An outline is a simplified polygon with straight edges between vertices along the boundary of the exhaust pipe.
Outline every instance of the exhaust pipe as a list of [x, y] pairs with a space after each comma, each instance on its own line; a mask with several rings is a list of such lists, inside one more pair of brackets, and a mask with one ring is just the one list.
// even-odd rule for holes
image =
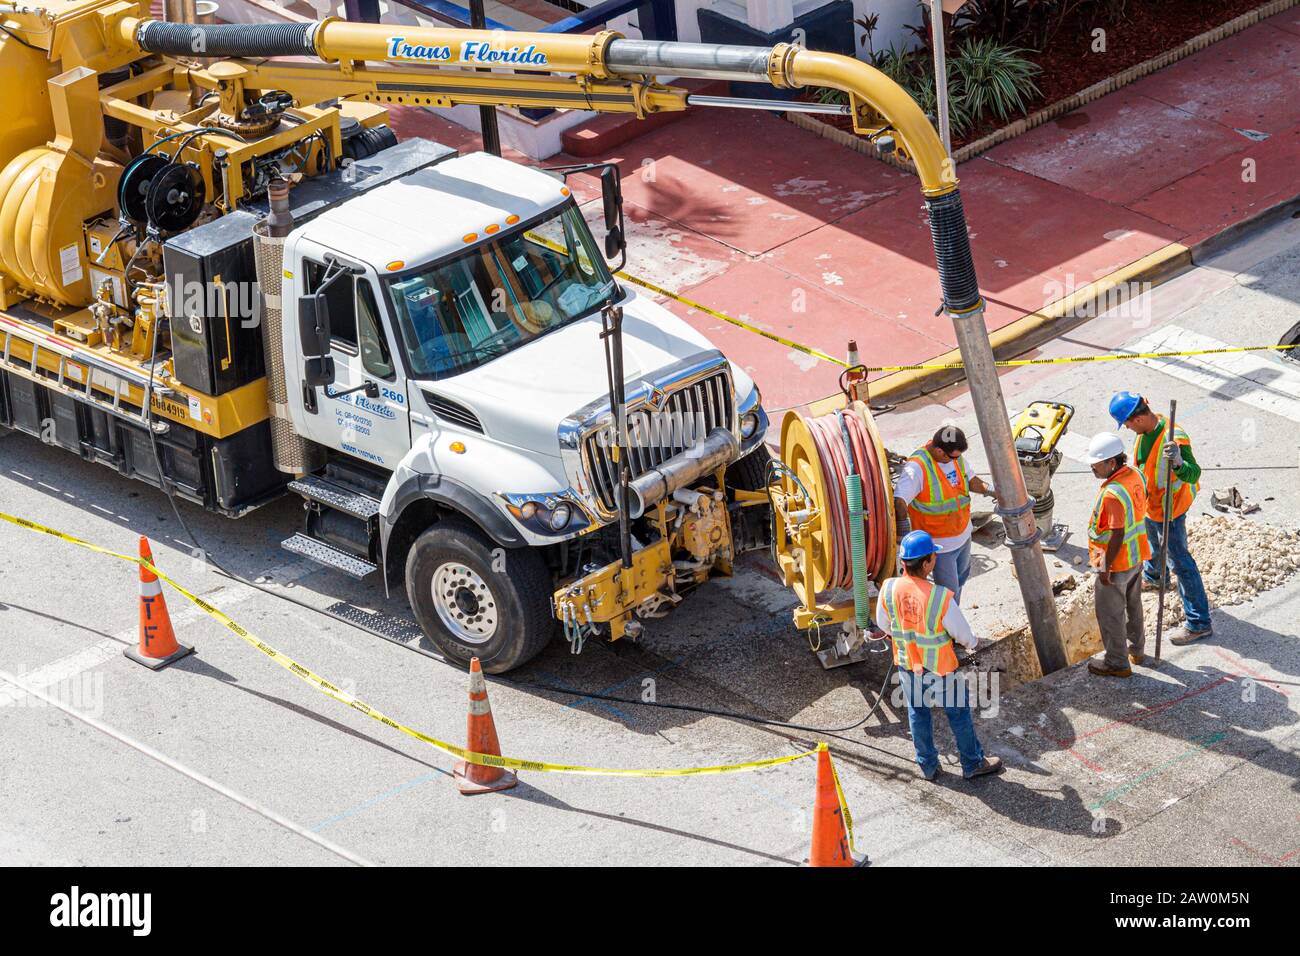
[[640, 518], [647, 510], [676, 491], [730, 463], [740, 456], [740, 446], [733, 434], [725, 428], [715, 427], [702, 442], [676, 455], [638, 477], [629, 483], [629, 500], [630, 518]]
[[285, 238], [294, 227], [289, 202], [289, 185], [279, 179], [269, 187], [270, 213], [253, 226], [254, 261], [259, 292], [260, 318], [264, 349], [273, 463], [277, 470], [298, 477], [322, 467], [325, 462], [324, 449], [297, 433], [290, 410], [283, 331], [286, 322], [293, 322], [294, 303], [283, 303], [283, 249]]

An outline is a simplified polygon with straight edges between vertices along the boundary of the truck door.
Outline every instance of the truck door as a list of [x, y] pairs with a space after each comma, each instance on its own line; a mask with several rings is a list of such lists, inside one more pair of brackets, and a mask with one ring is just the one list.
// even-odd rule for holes
[[303, 254], [297, 269], [305, 295], [324, 287], [326, 278], [344, 266], [352, 270], [325, 286], [330, 326], [330, 356], [334, 361], [335, 379], [329, 386], [303, 389], [303, 431], [309, 439], [367, 462], [393, 469], [411, 447], [408, 397], [404, 375], [400, 375], [396, 355], [381, 308], [378, 282], [372, 270], [300, 240], [297, 249]]

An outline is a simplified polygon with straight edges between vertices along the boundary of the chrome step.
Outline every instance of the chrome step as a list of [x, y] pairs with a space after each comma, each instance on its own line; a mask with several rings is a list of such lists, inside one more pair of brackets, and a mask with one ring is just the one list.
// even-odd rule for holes
[[377, 565], [369, 561], [346, 552], [324, 542], [299, 532], [282, 542], [282, 548], [293, 553], [300, 555], [326, 567], [332, 568], [358, 580], [362, 579], [378, 569]]
[[289, 483], [289, 489], [306, 499], [315, 502], [365, 521], [375, 517], [380, 512], [380, 500], [359, 492], [347, 486], [312, 475], [308, 475]]

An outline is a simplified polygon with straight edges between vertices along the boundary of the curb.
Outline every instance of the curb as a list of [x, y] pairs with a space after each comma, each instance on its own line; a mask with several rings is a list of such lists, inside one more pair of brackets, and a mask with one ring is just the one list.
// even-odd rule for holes
[[1249, 230], [1285, 219], [1294, 217], [1300, 214], [1300, 194], [1271, 207], [1260, 210], [1248, 217], [1230, 225], [1221, 231], [1200, 241], [1192, 247], [1192, 264], [1197, 264], [1211, 257], [1229, 245]]
[[[1096, 317], [1101, 303], [1108, 309], [1127, 301], [1131, 283], [1150, 283], [1154, 288], [1193, 265], [1193, 250], [1179, 243], [1171, 243], [1077, 290], [988, 334], [997, 360], [1011, 359]], [[963, 369], [937, 368], [894, 372], [870, 383], [871, 401], [884, 400], [895, 403], [923, 396], [965, 379]], [[825, 414], [843, 406], [842, 396], [836, 396], [809, 404], [808, 408], [811, 415]], [[959, 349], [953, 349], [925, 361], [937, 364], [959, 362], [962, 357]]]
[[[1012, 359], [1097, 317], [1099, 313], [1127, 301], [1132, 283], [1150, 283], [1153, 289], [1217, 253], [1249, 230], [1300, 213], [1300, 194], [1227, 226], [1219, 232], [1189, 247], [1181, 243], [1171, 243], [1089, 284], [1035, 312], [1030, 313], [988, 334], [996, 360]], [[966, 379], [962, 370], [941, 368], [894, 372], [870, 383], [870, 398], [896, 403], [924, 396]], [[806, 406], [810, 415], [826, 414], [844, 406], [842, 395], [811, 402]], [[943, 364], [961, 361], [960, 350], [954, 349], [925, 361], [929, 363]]]

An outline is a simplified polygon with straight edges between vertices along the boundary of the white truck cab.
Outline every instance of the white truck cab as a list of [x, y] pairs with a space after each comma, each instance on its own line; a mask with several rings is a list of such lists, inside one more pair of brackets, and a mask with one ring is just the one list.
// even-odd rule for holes
[[[281, 325], [288, 412], [297, 435], [327, 451], [327, 467], [290, 485], [307, 499], [308, 527], [285, 546], [360, 577], [382, 567], [386, 582], [403, 575], [416, 617], [440, 650], [463, 661], [477, 655], [489, 671], [507, 670], [537, 653], [554, 631], [551, 597], [557, 583], [611, 560], [610, 541], [600, 533], [618, 522], [617, 471], [607, 439], [612, 419], [602, 311], [612, 303], [622, 308], [623, 379], [633, 442], [630, 459], [633, 477], [682, 452], [718, 427], [734, 435], [739, 457], [759, 450], [767, 423], [755, 384], [688, 324], [614, 278], [563, 177], [479, 152], [426, 167], [324, 210], [284, 237], [282, 300], [325, 318], [312, 329], [312, 316]], [[649, 416], [672, 412], [692, 426], [653, 438]]]

